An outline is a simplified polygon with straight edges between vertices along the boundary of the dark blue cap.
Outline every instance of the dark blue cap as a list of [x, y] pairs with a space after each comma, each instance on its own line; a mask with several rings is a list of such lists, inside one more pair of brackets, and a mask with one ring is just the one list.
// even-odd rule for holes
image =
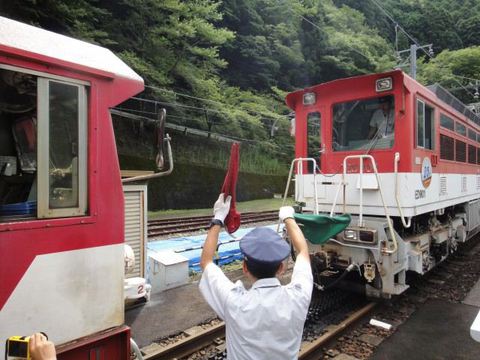
[[290, 245], [275, 231], [269, 228], [264, 227], [260, 227], [254, 229], [245, 235], [240, 241], [240, 250], [249, 262], [251, 260], [266, 264], [278, 264], [289, 256], [290, 252]]

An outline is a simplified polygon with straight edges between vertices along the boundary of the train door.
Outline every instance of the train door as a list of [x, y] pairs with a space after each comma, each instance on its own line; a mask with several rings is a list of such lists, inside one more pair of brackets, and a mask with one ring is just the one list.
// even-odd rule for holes
[[[314, 111], [307, 114], [307, 132], [306, 136], [307, 152], [307, 158], [314, 158], [316, 161], [318, 166], [320, 167], [321, 141], [321, 113], [318, 111]], [[313, 166], [313, 162], [309, 161], [307, 166], [307, 170], [309, 174], [314, 172]]]

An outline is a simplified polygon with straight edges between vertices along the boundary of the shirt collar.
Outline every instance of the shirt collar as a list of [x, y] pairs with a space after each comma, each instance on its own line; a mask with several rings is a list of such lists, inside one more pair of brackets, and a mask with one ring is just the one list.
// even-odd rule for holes
[[278, 278], [274, 277], [272, 278], [266, 278], [257, 280], [252, 286], [252, 289], [260, 288], [264, 288], [281, 286], [281, 284]]

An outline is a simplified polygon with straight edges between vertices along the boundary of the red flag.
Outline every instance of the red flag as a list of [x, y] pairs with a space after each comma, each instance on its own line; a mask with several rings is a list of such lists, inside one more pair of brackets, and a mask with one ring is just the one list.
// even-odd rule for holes
[[228, 195], [232, 195], [230, 210], [225, 220], [225, 226], [228, 232], [231, 233], [235, 232], [240, 226], [241, 221], [240, 214], [236, 210], [236, 185], [238, 176], [239, 166], [239, 143], [233, 143], [231, 149], [231, 153], [227, 173], [222, 187], [221, 192], [225, 194], [225, 199]]

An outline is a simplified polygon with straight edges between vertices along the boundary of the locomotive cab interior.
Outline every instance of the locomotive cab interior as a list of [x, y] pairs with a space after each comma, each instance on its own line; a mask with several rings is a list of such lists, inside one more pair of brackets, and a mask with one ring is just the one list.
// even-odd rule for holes
[[395, 110], [394, 103], [394, 97], [390, 95], [370, 99], [349, 101], [335, 104], [333, 108], [332, 141], [333, 151], [349, 151], [356, 150], [387, 149], [392, 148], [394, 141]]
[[0, 67], [0, 222], [7, 222], [40, 218], [74, 216], [86, 214], [86, 131], [85, 127], [86, 105], [85, 86], [69, 83], [62, 80], [54, 80], [9, 68], [4, 68]]

